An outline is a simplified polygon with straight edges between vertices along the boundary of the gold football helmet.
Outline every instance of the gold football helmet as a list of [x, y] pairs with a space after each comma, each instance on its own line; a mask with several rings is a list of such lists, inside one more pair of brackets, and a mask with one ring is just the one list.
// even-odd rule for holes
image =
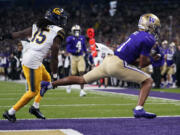
[[162, 43], [162, 45], [167, 45], [168, 43], [167, 39], [166, 41], [165, 39]]
[[151, 13], [146, 13], [148, 14], [143, 14], [140, 18], [139, 20], [138, 27], [140, 30], [143, 30], [148, 32], [154, 35], [155, 35], [155, 36], [157, 39], [160, 33], [160, 28], [161, 26], [159, 18], [155, 15]]

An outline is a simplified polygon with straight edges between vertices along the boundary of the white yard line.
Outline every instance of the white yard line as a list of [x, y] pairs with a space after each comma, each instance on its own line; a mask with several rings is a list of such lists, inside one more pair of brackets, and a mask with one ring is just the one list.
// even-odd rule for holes
[[[112, 94], [110, 95], [115, 96], [119, 96], [119, 95], [124, 97], [125, 95], [126, 97], [127, 98], [131, 98], [129, 99], [137, 100], [138, 95], [128, 94], [122, 93], [110, 92], [104, 91], [90, 90], [86, 90], [90, 93], [94, 93], [99, 95], [103, 95], [104, 96]], [[180, 101], [180, 100], [173, 99], [169, 99], [165, 98], [155, 97], [149, 96], [148, 99], [159, 100], [159, 99], [163, 101], [167, 102], [171, 101], [169, 102], [175, 102]], [[60, 98], [64, 98], [65, 97], [50, 98], [47, 96], [43, 98], [46, 100], [56, 100]], [[16, 98], [0, 98], [0, 100], [16, 100], [20, 98], [18, 97]], [[54, 95], [54, 93], [47, 93], [47, 95]], [[85, 97], [86, 98], [97, 98], [97, 97], [87, 97], [89, 96]], [[8, 94], [9, 93], [5, 94], [8, 95]], [[98, 97], [98, 99], [99, 98], [101, 97]], [[75, 96], [74, 98], [76, 98]]]
[[[91, 90], [89, 91], [94, 91], [98, 93], [106, 93], [106, 94], [99, 94], [102, 95], [107, 95], [108, 92], [109, 93], [113, 95], [115, 94], [116, 95], [125, 95], [135, 97], [139, 96], [137, 95], [131, 94], [121, 93], [115, 92], [103, 91]], [[173, 101], [180, 101], [180, 100], [172, 99], [164, 98], [156, 97], [148, 96], [149, 98], [158, 99], [166, 100]]]
[[41, 129], [39, 130], [0, 130], [1, 133], [12, 132], [34, 132], [49, 131], [57, 131], [57, 130], [61, 132], [62, 134], [62, 132], [67, 135], [83, 135], [83, 134], [76, 130], [72, 129], [47, 129], [43, 130], [45, 129]]
[[[39, 105], [42, 107], [74, 107], [89, 106], [131, 106], [136, 104], [134, 103], [126, 103], [128, 104], [125, 103], [123, 104], [63, 104], [57, 105], [59, 104], [55, 105]], [[157, 105], [162, 104], [160, 105], [167, 104], [171, 104], [179, 106], [180, 104], [179, 102], [179, 104], [173, 103], [147, 103], [145, 104], [153, 105]], [[0, 108], [5, 108], [10, 107], [12, 106], [0, 106]], [[30, 106], [26, 106], [24, 107], [28, 107]]]
[[[113, 95], [123, 95], [121, 96], [127, 95], [133, 97], [137, 97], [138, 95], [129, 94], [121, 93], [112, 92], [104, 91], [99, 91], [94, 89], [104, 89], [106, 88], [99, 88], [96, 86], [91, 85], [87, 84], [86, 84], [84, 88], [85, 90], [90, 91], [97, 93], [100, 93], [100, 95], [106, 95], [110, 93]], [[149, 98], [155, 99], [159, 99], [173, 101], [180, 101], [180, 100], [172, 99], [165, 98], [155, 97], [149, 96]], [[24, 80], [18, 80], [14, 81], [9, 81], [11, 82], [25, 84], [26, 81]], [[78, 85], [72, 85], [72, 89], [74, 89], [78, 91], [80, 90], [79, 88], [81, 87]], [[125, 88], [115, 87], [107, 87], [106, 89], [123, 89]], [[3, 99], [7, 100], [5, 99], [9, 100], [13, 100], [17, 98], [0, 98], [0, 100], [5, 100]], [[68, 87], [69, 86], [60, 86], [57, 88], [62, 88], [64, 89]], [[2, 93], [4, 94], [1, 93], [1, 95], [8, 95], [8, 93], [6, 94]], [[12, 92], [14, 93], [10, 93], [10, 95], [12, 95], [16, 92]], [[106, 94], [101, 94], [103, 93], [108, 93]], [[49, 93], [48, 93], [48, 94], [52, 95]]]
[[61, 129], [59, 130], [67, 135], [83, 135], [83, 134], [76, 130], [72, 129]]
[[[93, 119], [91, 120], [96, 119], [128, 119], [126, 118], [131, 119], [137, 119], [133, 117], [133, 116], [131, 117], [87, 117], [73, 118], [49, 118], [45, 120], [68, 120], [68, 119], [73, 120], [77, 120], [86, 119], [84, 120], [88, 119], [86, 120]], [[163, 115], [161, 116], [157, 116], [157, 118], [173, 118], [180, 117], [180, 115], [171, 115], [173, 116], [169, 115]], [[24, 120], [33, 121], [43, 121], [40, 119], [33, 118], [31, 119], [18, 119], [18, 121]], [[6, 120], [0, 120], [1, 121], [8, 121]], [[5, 130], [0, 130], [0, 132], [3, 131]], [[49, 129], [52, 130], [54, 129]]]

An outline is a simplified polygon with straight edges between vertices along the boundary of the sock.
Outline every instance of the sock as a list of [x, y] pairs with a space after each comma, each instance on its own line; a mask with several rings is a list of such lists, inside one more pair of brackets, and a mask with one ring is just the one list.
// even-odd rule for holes
[[50, 83], [47, 88], [49, 89], [53, 89], [52, 83]]
[[12, 108], [8, 110], [8, 114], [10, 115], [14, 115], [16, 112], [16, 111], [12, 106]]
[[35, 102], [34, 101], [33, 106], [37, 109], [39, 109], [39, 103]]
[[68, 89], [71, 89], [71, 85], [70, 86], [69, 84]]
[[82, 92], [84, 92], [84, 90], [79, 91]]
[[139, 105], [135, 107], [136, 110], [140, 110], [143, 109], [143, 106], [139, 106]]

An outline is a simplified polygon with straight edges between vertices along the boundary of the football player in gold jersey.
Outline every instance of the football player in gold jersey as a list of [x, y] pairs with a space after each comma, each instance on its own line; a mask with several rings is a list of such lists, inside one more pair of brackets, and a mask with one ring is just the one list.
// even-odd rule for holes
[[51, 67], [52, 73], [53, 78], [57, 78], [57, 72], [58, 56], [59, 46], [64, 38], [65, 36], [64, 30], [62, 27], [66, 25], [67, 21], [67, 16], [63, 8], [51, 8], [46, 12], [45, 17], [39, 20], [38, 22], [33, 24], [32, 27], [23, 30], [18, 32], [14, 32], [10, 34], [5, 35], [1, 37], [1, 40], [6, 39], [11, 39], [22, 38], [31, 37], [28, 50], [23, 54], [22, 62], [22, 66], [24, 74], [28, 84], [28, 90], [20, 99], [14, 106], [7, 111], [4, 112], [3, 117], [8, 120], [12, 122], [16, 121], [15, 113], [25, 105], [31, 100], [34, 98], [34, 102], [33, 104], [29, 109], [29, 113], [30, 113], [41, 119], [45, 119], [44, 115], [40, 112], [39, 107], [39, 103], [42, 97], [40, 96], [41, 82], [43, 80], [50, 82], [51, 82], [51, 77], [49, 73], [48, 73], [42, 63], [43, 59], [47, 54], [50, 49], [52, 53], [51, 63]]

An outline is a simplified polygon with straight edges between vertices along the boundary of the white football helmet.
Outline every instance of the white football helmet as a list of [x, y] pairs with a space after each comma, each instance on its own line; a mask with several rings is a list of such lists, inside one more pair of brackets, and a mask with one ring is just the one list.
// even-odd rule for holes
[[174, 42], [171, 42], [169, 46], [171, 47], [175, 47], [176, 46]]
[[154, 35], [157, 40], [160, 33], [160, 28], [161, 26], [159, 18], [155, 15], [151, 13], [146, 13], [148, 14], [143, 14], [140, 18], [139, 20], [138, 27], [140, 30], [143, 30], [148, 32]]
[[167, 39], [166, 41], [165, 39], [162, 43], [162, 45], [167, 45], [168, 43]]
[[81, 27], [80, 26], [76, 24], [77, 25], [74, 25], [71, 29], [71, 31], [74, 36], [79, 37], [81, 33]]

